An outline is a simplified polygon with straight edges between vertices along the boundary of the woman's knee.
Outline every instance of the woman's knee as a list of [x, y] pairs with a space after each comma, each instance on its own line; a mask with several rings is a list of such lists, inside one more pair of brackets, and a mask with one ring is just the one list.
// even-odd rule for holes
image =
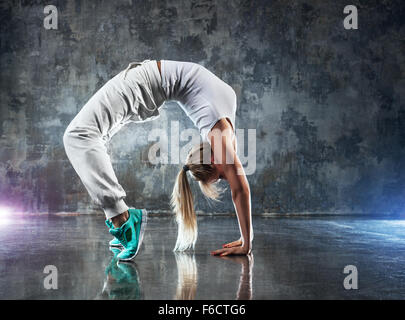
[[68, 126], [65, 131], [63, 135], [63, 143], [66, 151], [71, 148], [80, 143], [80, 130], [76, 123], [73, 120]]
[[63, 135], [63, 144], [65, 148], [66, 153], [68, 153], [70, 149], [70, 147], [74, 145], [74, 140], [76, 139], [75, 135], [72, 131], [70, 127], [70, 125], [65, 131]]

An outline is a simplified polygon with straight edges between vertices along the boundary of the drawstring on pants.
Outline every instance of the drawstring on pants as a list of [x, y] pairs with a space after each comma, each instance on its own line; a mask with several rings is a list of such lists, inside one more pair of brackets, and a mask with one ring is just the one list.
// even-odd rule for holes
[[145, 60], [141, 62], [133, 62], [129, 63], [128, 67], [124, 70], [123, 76], [124, 80], [129, 70], [139, 65], [143, 65], [142, 64], [150, 61], [152, 60], [149, 59]]

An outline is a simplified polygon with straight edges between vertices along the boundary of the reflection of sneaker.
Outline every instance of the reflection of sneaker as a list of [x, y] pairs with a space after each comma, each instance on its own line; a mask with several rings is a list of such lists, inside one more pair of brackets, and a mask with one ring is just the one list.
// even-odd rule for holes
[[109, 246], [112, 247], [122, 247], [122, 245], [117, 238], [113, 238], [113, 239], [109, 241]]
[[118, 261], [117, 265], [118, 267], [121, 271], [123, 275], [122, 279], [123, 278], [125, 278], [128, 283], [137, 283], [139, 282], [139, 278], [138, 271], [136, 267], [135, 263], [119, 263]]
[[142, 295], [139, 276], [137, 268], [134, 263], [122, 263], [117, 262], [117, 255], [122, 251], [116, 248], [109, 248], [115, 254], [107, 268], [106, 266], [105, 273], [107, 277], [102, 290], [101, 298], [116, 299], [133, 299], [137, 300], [142, 299]]
[[143, 210], [131, 208], [128, 210], [129, 214], [129, 218], [122, 226], [118, 228], [114, 228], [111, 223], [107, 219], [106, 224], [110, 227], [109, 232], [116, 238], [117, 238], [124, 248], [120, 254], [116, 257], [121, 261], [130, 261], [135, 258], [139, 250], [142, 243], [144, 232], [146, 227], [147, 219], [147, 212], [144, 208]]
[[120, 252], [121, 252], [120, 248], [114, 247], [110, 247], [110, 251], [113, 253], [113, 257], [108, 266], [106, 267], [105, 271], [106, 275], [107, 275], [112, 272], [113, 269], [116, 268], [117, 268], [117, 257]]

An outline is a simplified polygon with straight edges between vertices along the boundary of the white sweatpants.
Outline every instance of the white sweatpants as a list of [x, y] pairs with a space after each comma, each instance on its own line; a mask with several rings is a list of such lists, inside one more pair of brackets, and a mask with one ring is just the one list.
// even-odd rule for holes
[[124, 200], [126, 193], [119, 183], [115, 174], [105, 145], [117, 131], [128, 122], [137, 122], [151, 120], [159, 116], [159, 108], [164, 102], [166, 98], [161, 85], [161, 78], [157, 67], [156, 60], [143, 60], [145, 61], [131, 63], [126, 70], [122, 71], [108, 82], [94, 94], [68, 126], [64, 134], [63, 139], [66, 153], [72, 165], [95, 203], [103, 207], [107, 220], [126, 211], [128, 207]]

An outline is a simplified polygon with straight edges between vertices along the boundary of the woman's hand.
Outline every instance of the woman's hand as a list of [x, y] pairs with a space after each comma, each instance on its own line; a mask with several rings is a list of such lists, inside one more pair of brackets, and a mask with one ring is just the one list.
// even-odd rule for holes
[[223, 248], [228, 248], [237, 247], [242, 245], [242, 239], [237, 240], [223, 245]]
[[250, 253], [250, 249], [246, 247], [242, 246], [238, 246], [236, 247], [235, 247], [219, 249], [215, 251], [211, 252], [211, 255], [227, 256], [228, 255], [246, 255]]

